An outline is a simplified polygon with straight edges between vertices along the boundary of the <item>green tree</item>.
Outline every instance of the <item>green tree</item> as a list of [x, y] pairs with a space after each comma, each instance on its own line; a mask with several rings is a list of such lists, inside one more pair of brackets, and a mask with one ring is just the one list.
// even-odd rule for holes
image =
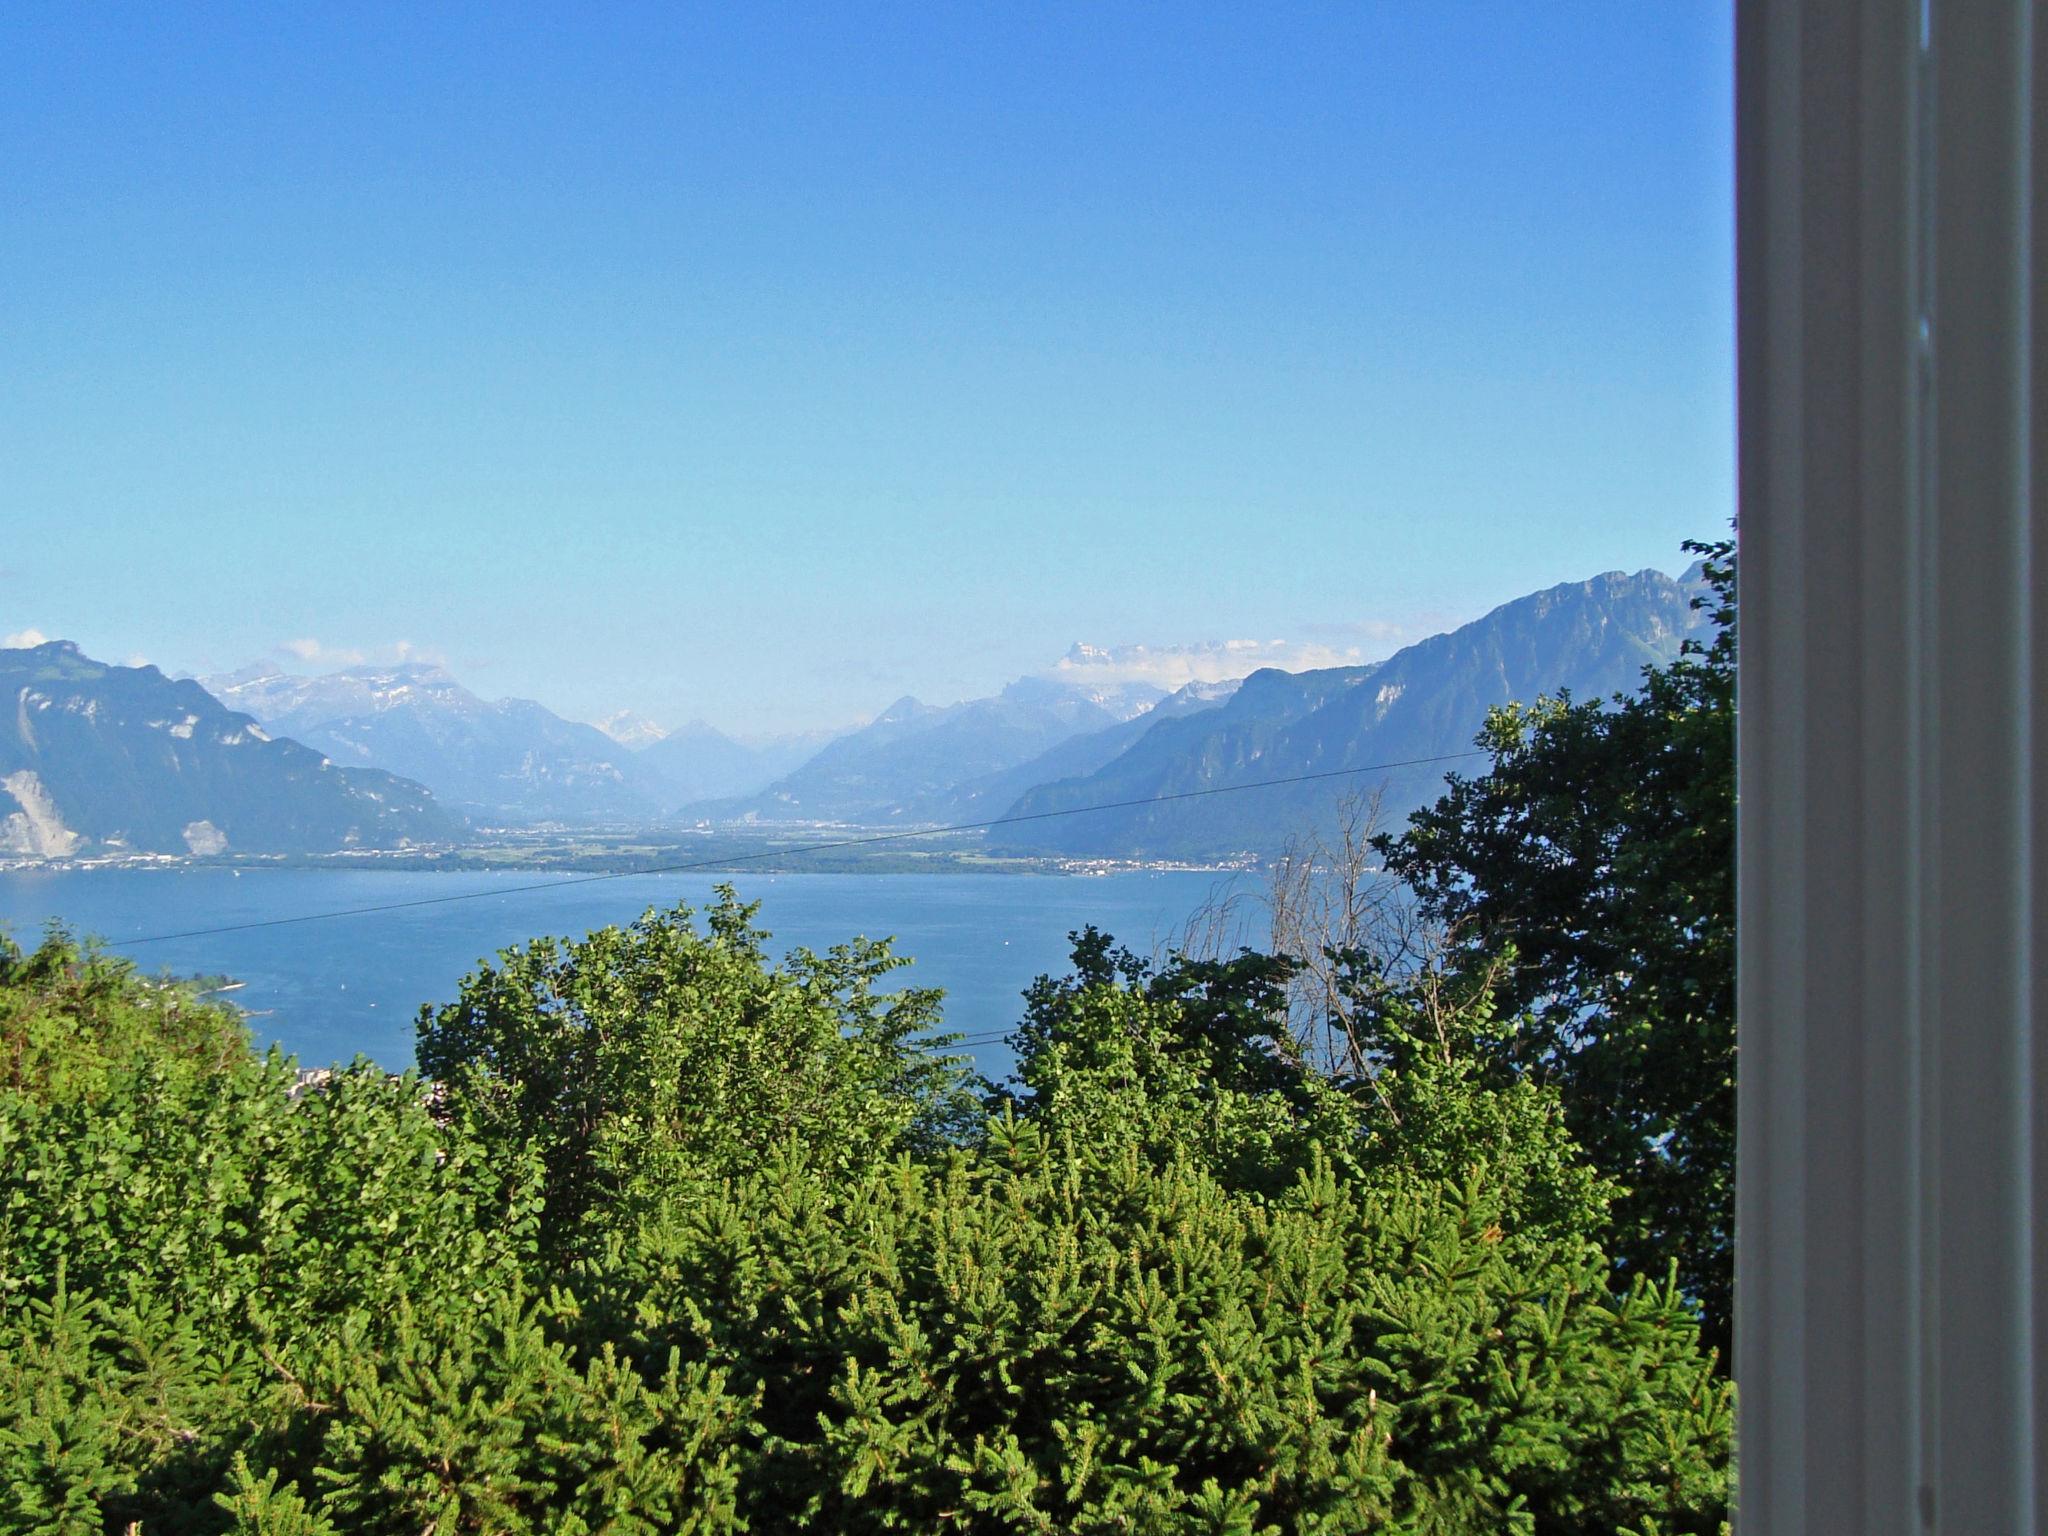
[[1703, 1307], [1711, 1337], [1725, 1345], [1731, 1316], [1735, 1079], [1734, 982], [1734, 749], [1735, 575], [1732, 542], [1687, 545], [1703, 558], [1716, 632], [1667, 666], [1648, 669], [1638, 693], [1584, 704], [1565, 697], [1495, 710], [1478, 740], [1494, 757], [1486, 774], [1452, 777], [1445, 797], [1413, 817], [1406, 833], [1377, 840], [1391, 868], [1413, 883], [1427, 909], [1476, 953], [1513, 953], [1514, 965], [1500, 982], [1502, 1006], [1533, 1024], [1503, 1043], [1515, 1070], [1559, 1086], [1571, 1128], [1594, 1162], [1624, 1190], [1616, 1206], [1615, 1255], [1630, 1272], [1656, 1276], [1676, 1262], [1685, 1289]]
[[[1032, 989], [1016, 1096], [969, 1121], [957, 1068], [919, 1044], [934, 1020], [930, 994], [876, 992], [891, 959], [876, 945], [769, 965], [747, 908], [727, 896], [705, 936], [673, 913], [575, 945], [533, 946], [466, 984], [468, 1047], [441, 1086], [359, 1065], [306, 1094], [277, 1054], [195, 1063], [176, 1024], [105, 1060], [90, 1093], [0, 1085], [0, 1525], [34, 1536], [129, 1530], [279, 1536], [709, 1532], [1109, 1532], [1580, 1536], [1717, 1531], [1727, 1490], [1730, 1395], [1675, 1284], [1641, 1277], [1618, 1289], [1600, 1244], [1605, 1194], [1562, 1130], [1554, 1090], [1503, 1071], [1496, 1043], [1521, 1025], [1494, 1011], [1485, 970], [1397, 978], [1358, 969], [1347, 1019], [1373, 1072], [1338, 1079], [1291, 1042], [1284, 962], [1257, 955], [1147, 967], [1087, 933], [1073, 975]], [[56, 1009], [86, 1039], [105, 1039], [93, 1010]], [[154, 989], [129, 976], [112, 1005], [143, 1007]], [[544, 1117], [553, 1102], [587, 1114], [565, 1134]]]
[[937, 990], [912, 988], [882, 994], [876, 984], [908, 963], [882, 942], [859, 939], [817, 955], [800, 948], [779, 964], [769, 962], [752, 906], [723, 885], [700, 933], [689, 908], [649, 912], [629, 927], [606, 927], [579, 941], [540, 938], [463, 978], [457, 1001], [419, 1014], [418, 1057], [422, 1070], [441, 1085], [448, 1111], [494, 1148], [533, 1150], [545, 1170], [546, 1240], [565, 1254], [578, 1246], [585, 1217], [604, 1220], [628, 1197], [646, 1196], [674, 1179], [716, 1175], [750, 1164], [786, 1137], [797, 1137], [820, 1158], [846, 1168], [947, 1140], [978, 1115], [962, 1061], [944, 1054]]
[[92, 1097], [103, 1091], [109, 1072], [143, 1050], [165, 1064], [203, 1073], [220, 1070], [245, 1056], [249, 1037], [237, 1011], [204, 998], [188, 982], [140, 976], [132, 963], [77, 940], [59, 925], [52, 925], [40, 946], [28, 953], [0, 932], [0, 1089], [42, 1098]]
[[1091, 926], [1071, 935], [1073, 972], [1064, 978], [1041, 977], [1026, 993], [1026, 1016], [1010, 1042], [1017, 1053], [1016, 1093], [998, 1096], [995, 1105], [1091, 1139], [1140, 1142], [1156, 1155], [1187, 1153], [1235, 1189], [1283, 1190], [1320, 1155], [1350, 1166], [1360, 1134], [1353, 1104], [1289, 1048], [1284, 987], [1288, 962], [1249, 952], [1222, 961], [1175, 959], [1156, 969]]

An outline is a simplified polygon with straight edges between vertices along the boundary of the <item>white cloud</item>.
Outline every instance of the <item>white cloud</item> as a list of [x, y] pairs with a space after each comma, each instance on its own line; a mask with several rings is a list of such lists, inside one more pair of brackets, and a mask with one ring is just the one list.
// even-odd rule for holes
[[358, 650], [331, 647], [314, 638], [302, 638], [283, 642], [279, 649], [294, 658], [310, 665], [350, 666], [359, 664], [366, 660], [365, 654]]
[[47, 643], [49, 637], [37, 629], [30, 627], [0, 638], [0, 649], [22, 649], [31, 648]]
[[408, 663], [446, 665], [446, 657], [440, 652], [403, 639], [365, 648], [361, 647], [330, 645], [317, 639], [308, 637], [282, 642], [277, 648], [277, 655], [288, 657], [309, 667], [339, 669], [367, 665], [394, 665]]
[[1305, 632], [1312, 635], [1356, 638], [1381, 646], [1397, 645], [1413, 637], [1414, 627], [1381, 618], [1331, 623], [1311, 623], [1303, 626]]
[[1061, 660], [1042, 674], [1062, 681], [1100, 685], [1144, 683], [1171, 689], [1195, 682], [1221, 682], [1240, 679], [1264, 667], [1293, 671], [1360, 664], [1365, 658], [1359, 648], [1274, 640], [1264, 641], [1240, 639], [1191, 645], [1162, 647], [1138, 645], [1102, 648], [1077, 643]]

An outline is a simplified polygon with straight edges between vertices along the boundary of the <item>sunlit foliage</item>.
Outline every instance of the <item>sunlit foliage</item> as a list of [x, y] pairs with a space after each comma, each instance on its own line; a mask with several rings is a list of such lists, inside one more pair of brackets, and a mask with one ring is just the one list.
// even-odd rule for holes
[[279, 1057], [193, 1047], [201, 1005], [55, 939], [0, 980], [6, 1018], [33, 1018], [45, 1058], [69, 1040], [90, 1072], [16, 1071], [0, 1109], [0, 1528], [39, 1533], [229, 1531], [284, 1536], [438, 1532], [1581, 1532], [1718, 1530], [1726, 1491], [1730, 1399], [1683, 1295], [1664, 1278], [1614, 1290], [1600, 1243], [1610, 1189], [1576, 1154], [1554, 1096], [1525, 1082], [1495, 1082], [1475, 1041], [1502, 1028], [1486, 975], [1437, 978], [1438, 994], [1374, 997], [1376, 1080], [1344, 1082], [1288, 1059], [1273, 961], [1141, 963], [1084, 932], [1072, 974], [1027, 999], [1019, 1081], [970, 1114], [969, 1081], [930, 1037], [937, 998], [874, 986], [896, 963], [879, 944], [771, 963], [747, 908], [728, 895], [698, 930], [687, 911], [506, 953], [421, 1024], [438, 1087], [359, 1066], [304, 1094]]

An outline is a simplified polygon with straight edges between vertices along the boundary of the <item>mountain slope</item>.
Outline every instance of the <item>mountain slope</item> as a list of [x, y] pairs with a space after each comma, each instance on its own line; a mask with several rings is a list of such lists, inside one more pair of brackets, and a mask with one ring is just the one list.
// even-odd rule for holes
[[698, 801], [749, 795], [759, 791], [807, 758], [817, 743], [807, 740], [794, 747], [783, 744], [756, 747], [735, 740], [702, 721], [693, 721], [639, 749], [631, 765], [638, 781], [660, 795], [663, 806], [671, 808]]
[[308, 853], [355, 847], [392, 847], [451, 838], [459, 825], [416, 783], [384, 772], [343, 768], [296, 741], [273, 739], [249, 716], [226, 709], [194, 681], [171, 681], [154, 667], [115, 667], [96, 662], [62, 641], [0, 653], [0, 853], [58, 858], [108, 849], [165, 853]]
[[363, 667], [307, 678], [261, 667], [205, 681], [228, 706], [249, 712], [274, 734], [292, 736], [344, 765], [379, 767], [423, 782], [444, 801], [490, 815], [527, 819], [649, 818], [660, 810], [662, 797], [633, 767], [635, 755], [592, 726], [565, 720], [531, 700], [483, 701], [439, 666], [416, 663], [384, 668]]
[[[1291, 674], [1256, 672], [1224, 706], [1191, 717], [1162, 721], [1117, 758], [1093, 773], [1039, 786], [1019, 797], [1004, 814], [1022, 816], [1454, 753], [1467, 749], [1491, 706], [1566, 689], [1582, 697], [1633, 687], [1644, 665], [1667, 660], [1706, 620], [1689, 606], [1699, 584], [1646, 571], [1608, 574], [1520, 598], [1453, 632], [1418, 643], [1375, 665]], [[1384, 814], [1395, 818], [1436, 796], [1450, 764], [1438, 763], [1285, 787], [1059, 818], [991, 831], [990, 843], [1003, 849], [1079, 856], [1210, 857], [1271, 850], [1326, 817], [1346, 792], [1384, 789]]]
[[1012, 769], [1073, 738], [1117, 725], [1126, 710], [1149, 705], [1163, 690], [1150, 689], [1139, 699], [1120, 693], [1108, 703], [1056, 682], [1029, 677], [1010, 684], [997, 696], [941, 707], [904, 697], [868, 725], [828, 744], [805, 764], [755, 797], [697, 807], [698, 813], [725, 819], [886, 823], [938, 819], [931, 813], [958, 786]]
[[902, 813], [907, 820], [943, 824], [988, 820], [1003, 815], [1018, 798], [1039, 784], [1091, 774], [1112, 762], [1161, 722], [1213, 709], [1236, 692], [1240, 684], [1235, 680], [1221, 683], [1190, 683], [1162, 700], [1145, 713], [1104, 728], [1071, 737], [1026, 762], [915, 799], [904, 806]]
[[629, 711], [618, 711], [600, 721], [592, 722], [596, 728], [612, 741], [631, 750], [640, 750], [663, 740], [669, 733], [654, 722]]

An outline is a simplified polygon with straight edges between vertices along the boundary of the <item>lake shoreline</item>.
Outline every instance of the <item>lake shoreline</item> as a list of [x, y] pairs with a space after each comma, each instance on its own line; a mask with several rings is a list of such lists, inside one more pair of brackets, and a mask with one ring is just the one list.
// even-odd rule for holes
[[[1217, 901], [1242, 872], [1170, 870], [1069, 871], [1069, 878], [1024, 879], [990, 870], [796, 871], [765, 860], [736, 870], [662, 874], [610, 871], [600, 880], [569, 870], [252, 866], [193, 860], [176, 866], [0, 871], [0, 931], [30, 946], [52, 918], [76, 936], [97, 938], [150, 974], [240, 980], [234, 1001], [251, 1015], [260, 1043], [276, 1042], [309, 1066], [368, 1056], [391, 1071], [411, 1065], [418, 1009], [453, 999], [463, 976], [488, 957], [543, 935], [578, 937], [601, 926], [630, 924], [648, 910], [707, 909], [719, 884], [734, 883], [779, 957], [800, 946], [820, 952], [861, 935], [889, 939], [912, 962], [893, 985], [942, 987], [946, 1026], [993, 1041], [1022, 1017], [1022, 993], [1039, 974], [1066, 974], [1074, 932], [1093, 925], [1142, 954], [1176, 948], [1196, 914]], [[993, 1042], [973, 1053], [991, 1077], [1007, 1071], [1008, 1051]]]
[[507, 852], [493, 844], [442, 852], [387, 850], [304, 855], [185, 856], [168, 854], [111, 855], [64, 859], [0, 858], [0, 874], [231, 871], [373, 871], [397, 874], [541, 873], [631, 875], [686, 873], [743, 875], [752, 871], [870, 876], [902, 874], [949, 874], [1088, 877], [1119, 873], [1240, 873], [1259, 867], [1253, 857], [1209, 862], [1163, 859], [998, 856], [949, 852], [933, 854], [892, 852], [863, 855], [852, 850], [773, 849], [683, 858], [683, 847], [631, 854], [622, 851], [545, 853]]

